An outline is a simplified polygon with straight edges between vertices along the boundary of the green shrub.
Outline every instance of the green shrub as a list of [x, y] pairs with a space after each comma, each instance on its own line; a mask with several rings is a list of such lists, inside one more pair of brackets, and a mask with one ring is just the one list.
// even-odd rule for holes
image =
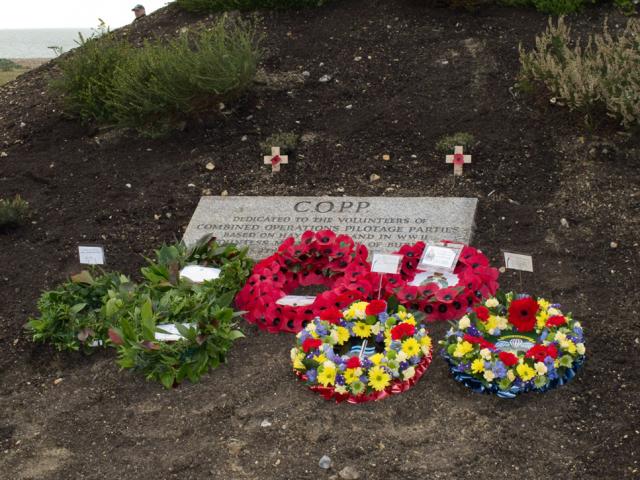
[[271, 153], [271, 147], [280, 147], [282, 154], [292, 154], [296, 151], [300, 137], [296, 134], [292, 132], [281, 132], [279, 133], [273, 134], [264, 141], [260, 143], [261, 150], [267, 155]]
[[452, 153], [455, 146], [462, 146], [465, 150], [469, 150], [472, 146], [474, 144], [475, 138], [473, 135], [467, 132], [458, 132], [451, 135], [444, 136], [439, 139], [436, 144], [436, 150], [441, 153]]
[[[243, 286], [251, 271], [252, 261], [246, 257], [246, 249], [240, 250], [232, 245], [221, 245], [209, 238], [205, 238], [189, 250], [183, 244], [164, 246], [156, 252], [156, 257], [142, 271], [146, 281], [141, 285], [135, 305], [125, 304], [124, 309], [107, 303], [107, 310], [119, 318], [118, 325], [110, 330], [111, 340], [118, 348], [118, 364], [122, 367], [143, 373], [147, 379], [159, 381], [168, 389], [186, 378], [196, 383], [204, 373], [225, 361], [226, 355], [234, 340], [243, 336], [241, 332], [234, 329], [235, 319], [241, 315], [231, 308], [231, 303], [238, 290]], [[179, 278], [179, 270], [189, 263], [219, 268], [223, 271], [218, 279], [198, 284]], [[172, 325], [183, 337], [175, 341], [160, 341], [156, 339], [157, 333], [167, 333], [166, 329], [158, 325]]]
[[534, 6], [538, 11], [554, 15], [561, 15], [576, 12], [582, 10], [586, 5], [595, 4], [598, 0], [500, 0], [500, 3], [509, 6]]
[[0, 58], [0, 71], [2, 71], [7, 72], [12, 70], [21, 69], [22, 67], [18, 64], [8, 59], [2, 58]]
[[259, 55], [259, 37], [254, 28], [242, 20], [232, 21], [222, 18], [209, 29], [194, 34], [184, 33], [177, 38], [166, 43], [146, 42], [143, 47], [137, 49], [110, 36], [85, 41], [75, 54], [61, 63], [62, 76], [53, 86], [65, 95], [66, 111], [86, 122], [95, 121], [100, 124], [122, 128], [131, 128], [150, 136], [160, 135], [177, 126], [183, 121], [215, 107], [222, 101], [231, 100], [247, 89], [255, 76]]
[[64, 108], [67, 113], [81, 119], [85, 124], [93, 121], [103, 124], [113, 123], [113, 114], [108, 105], [113, 86], [116, 69], [133, 53], [134, 49], [125, 41], [116, 39], [110, 35], [99, 38], [80, 39], [80, 47], [75, 52], [60, 63], [61, 77], [51, 82], [54, 92], [63, 95]]
[[55, 289], [44, 293], [38, 303], [40, 317], [30, 319], [27, 324], [27, 328], [30, 332], [34, 341], [51, 343], [59, 350], [81, 350], [86, 353], [105, 345], [113, 317], [108, 315], [105, 308], [105, 301], [110, 292], [120, 291], [120, 298], [131, 295], [135, 287], [126, 277], [117, 273], [104, 274], [95, 278], [87, 271], [83, 271]]
[[318, 7], [327, 4], [331, 0], [176, 0], [176, 4], [183, 9], [190, 12], [203, 13], [234, 10], [249, 10], [273, 8], [278, 9], [313, 7]]
[[640, 39], [640, 20], [630, 18], [624, 31], [615, 38], [609, 33], [605, 22], [604, 33], [589, 37], [587, 45], [583, 48], [578, 41], [572, 49], [571, 33], [561, 16], [556, 25], [550, 20], [546, 32], [536, 38], [536, 45], [533, 51], [527, 53], [520, 45], [521, 81], [525, 83], [543, 85], [558, 102], [565, 104], [572, 109], [583, 111], [591, 115], [604, 112], [617, 119], [627, 128], [640, 122]]
[[0, 230], [6, 228], [18, 226], [26, 222], [29, 216], [30, 209], [29, 204], [18, 195], [12, 199], [0, 199]]

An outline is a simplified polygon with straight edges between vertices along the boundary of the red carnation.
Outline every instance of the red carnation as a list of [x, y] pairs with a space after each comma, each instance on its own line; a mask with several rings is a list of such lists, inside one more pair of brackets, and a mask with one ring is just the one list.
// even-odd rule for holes
[[340, 319], [342, 318], [342, 313], [339, 309], [334, 307], [331, 307], [321, 312], [319, 316], [321, 320], [327, 321], [333, 324], [338, 324]]
[[552, 357], [552, 358], [556, 359], [558, 355], [558, 351], [556, 345], [554, 344], [550, 344], [547, 348], [547, 352], [548, 356]]
[[515, 366], [518, 362], [518, 357], [512, 353], [503, 351], [498, 354], [500, 360], [508, 367]]
[[358, 368], [362, 365], [361, 364], [359, 357], [355, 356], [350, 358], [345, 362], [346, 368]]
[[311, 350], [316, 349], [322, 345], [322, 341], [320, 339], [308, 338], [302, 344], [302, 348], [305, 353], [307, 353]]
[[366, 315], [377, 315], [382, 312], [386, 311], [387, 305], [384, 300], [372, 300], [367, 306], [365, 310]]
[[519, 332], [528, 332], [534, 329], [536, 321], [536, 314], [539, 307], [537, 302], [532, 297], [527, 297], [518, 300], [514, 300], [509, 307], [509, 322], [516, 327]]
[[490, 313], [489, 309], [487, 307], [483, 306], [478, 306], [474, 308], [474, 311], [479, 319], [484, 322], [485, 322], [489, 319]]
[[558, 327], [563, 325], [566, 323], [566, 319], [564, 316], [560, 315], [556, 315], [549, 318], [546, 323], [546, 326], [551, 327]]
[[547, 348], [542, 345], [535, 345], [529, 349], [525, 354], [525, 358], [532, 358], [538, 362], [543, 362], [547, 355]]
[[476, 344], [480, 345], [483, 348], [487, 348], [491, 350], [495, 350], [496, 349], [495, 344], [492, 343], [488, 341], [481, 337], [473, 336], [468, 334], [464, 334], [463, 339], [465, 341]]
[[400, 340], [406, 336], [410, 336], [414, 335], [415, 331], [415, 327], [411, 324], [404, 322], [397, 325], [391, 329], [391, 335], [393, 340]]

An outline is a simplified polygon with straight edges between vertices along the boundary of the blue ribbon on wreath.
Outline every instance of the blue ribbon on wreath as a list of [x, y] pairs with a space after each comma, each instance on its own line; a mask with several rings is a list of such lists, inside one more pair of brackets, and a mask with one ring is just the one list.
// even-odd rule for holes
[[519, 394], [532, 391], [543, 393], [563, 385], [567, 383], [574, 378], [578, 371], [582, 366], [584, 362], [584, 357], [578, 358], [570, 368], [566, 368], [564, 374], [550, 381], [547, 385], [539, 388], [530, 383], [525, 383], [515, 384], [507, 390], [501, 390], [497, 384], [492, 383], [488, 386], [468, 373], [457, 371], [456, 366], [451, 360], [445, 357], [452, 375], [454, 379], [477, 393], [494, 394], [500, 398], [513, 399]]

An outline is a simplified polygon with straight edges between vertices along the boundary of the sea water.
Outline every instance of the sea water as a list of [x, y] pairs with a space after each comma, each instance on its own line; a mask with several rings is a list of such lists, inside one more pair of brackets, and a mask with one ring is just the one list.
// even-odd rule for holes
[[33, 58], [52, 58], [59, 54], [55, 50], [59, 48], [66, 52], [78, 46], [79, 32], [86, 38], [92, 35], [92, 29], [79, 29], [26, 29], [4, 30], [0, 29], [0, 58], [24, 59]]

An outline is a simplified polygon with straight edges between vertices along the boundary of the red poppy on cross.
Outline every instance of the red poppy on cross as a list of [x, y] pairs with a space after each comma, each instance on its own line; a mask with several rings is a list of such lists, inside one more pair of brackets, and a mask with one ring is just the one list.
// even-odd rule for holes
[[454, 165], [454, 176], [461, 176], [463, 172], [463, 164], [471, 164], [471, 155], [463, 155], [463, 146], [455, 146], [454, 153], [453, 155], [446, 155], [446, 163]]
[[280, 164], [288, 164], [288, 156], [280, 154], [280, 147], [272, 147], [271, 151], [271, 155], [264, 156], [264, 165], [272, 165], [272, 172], [280, 172]]

